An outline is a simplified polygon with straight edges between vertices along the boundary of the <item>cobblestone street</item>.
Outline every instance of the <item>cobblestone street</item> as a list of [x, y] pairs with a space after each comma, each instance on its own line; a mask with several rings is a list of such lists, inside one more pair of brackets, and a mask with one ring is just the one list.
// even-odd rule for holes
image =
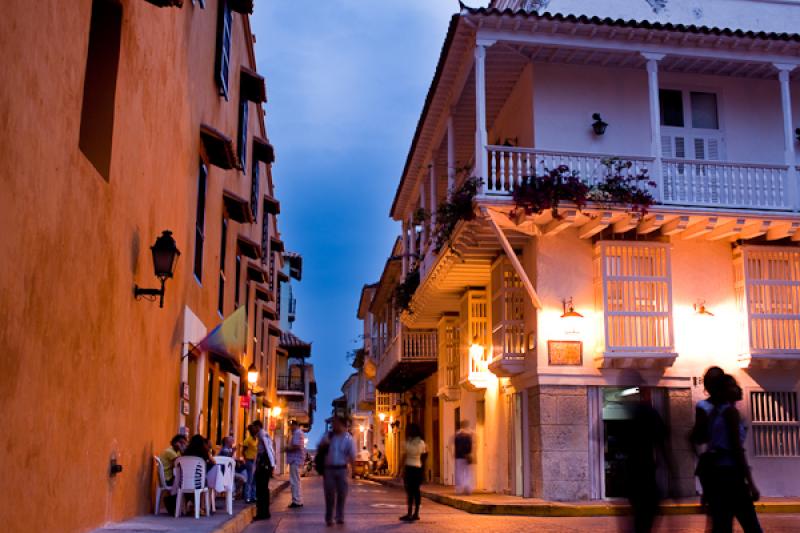
[[[336, 532], [369, 532], [426, 531], [468, 533], [484, 533], [518, 531], [534, 531], [538, 533], [573, 532], [591, 531], [595, 533], [601, 533], [621, 531], [620, 522], [615, 518], [547, 518], [475, 515], [466, 513], [423, 499], [420, 522], [409, 524], [398, 521], [398, 517], [406, 513], [403, 490], [378, 485], [371, 482], [357, 481], [352, 485], [346, 513], [346, 524], [327, 528], [324, 523], [324, 505], [321, 480], [315, 477], [303, 479], [304, 487], [305, 507], [296, 510], [286, 509], [291, 497], [289, 491], [285, 491], [272, 503], [272, 520], [255, 523], [246, 529], [246, 533], [276, 533], [329, 531]], [[705, 517], [697, 515], [664, 517], [657, 531], [662, 532], [704, 532]], [[764, 514], [760, 517], [765, 531], [771, 533], [800, 531], [800, 516], [794, 515]]]

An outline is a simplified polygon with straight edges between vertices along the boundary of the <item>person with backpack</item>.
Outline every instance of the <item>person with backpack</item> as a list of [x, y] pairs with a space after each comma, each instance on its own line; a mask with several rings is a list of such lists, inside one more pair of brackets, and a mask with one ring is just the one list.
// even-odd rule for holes
[[711, 524], [711, 533], [730, 533], [733, 529], [733, 519], [736, 518], [745, 533], [763, 533], [753, 504], [761, 497], [752, 477], [743, 446], [745, 433], [741, 418], [735, 404], [742, 399], [742, 390], [732, 376], [725, 374], [710, 386], [710, 400], [713, 408], [709, 416], [709, 439], [704, 477], [708, 488], [707, 500]]
[[356, 446], [351, 434], [346, 431], [347, 425], [345, 418], [337, 415], [333, 420], [332, 431], [327, 433], [319, 443], [315, 466], [318, 472], [322, 474], [325, 499], [325, 521], [327, 526], [333, 526], [334, 506], [336, 513], [335, 518], [337, 524], [344, 524], [344, 508], [349, 488], [349, 476], [348, 467], [352, 468], [356, 458]]

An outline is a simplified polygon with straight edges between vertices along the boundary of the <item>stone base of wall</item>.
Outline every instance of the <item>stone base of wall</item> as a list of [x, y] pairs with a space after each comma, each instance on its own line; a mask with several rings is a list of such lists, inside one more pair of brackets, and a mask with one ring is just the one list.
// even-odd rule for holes
[[694, 472], [695, 460], [689, 442], [688, 436], [694, 421], [694, 413], [691, 393], [691, 389], [666, 389], [667, 401], [665, 421], [668, 425], [670, 432], [670, 446], [673, 464], [669, 474], [670, 491], [676, 496], [686, 497], [694, 496], [696, 492]]

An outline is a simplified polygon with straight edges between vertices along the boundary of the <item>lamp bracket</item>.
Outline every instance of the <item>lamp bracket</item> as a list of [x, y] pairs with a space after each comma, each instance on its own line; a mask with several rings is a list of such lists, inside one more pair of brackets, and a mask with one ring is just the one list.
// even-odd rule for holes
[[165, 289], [165, 279], [161, 278], [161, 289], [142, 288], [137, 285], [134, 285], [134, 295], [135, 299], [145, 298], [151, 301], [155, 301], [155, 297], [159, 297], [159, 307], [163, 308], [164, 295]]

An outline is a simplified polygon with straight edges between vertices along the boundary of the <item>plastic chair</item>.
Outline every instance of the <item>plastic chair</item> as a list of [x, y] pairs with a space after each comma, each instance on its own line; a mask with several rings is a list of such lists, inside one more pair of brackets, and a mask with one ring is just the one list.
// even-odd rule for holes
[[163, 496], [170, 493], [170, 486], [166, 483], [164, 470], [162, 462], [158, 456], [153, 456], [153, 459], [156, 466], [158, 478], [158, 484], [156, 488], [156, 494], [154, 514], [157, 515], [160, 513]]
[[205, 461], [200, 458], [187, 456], [185, 457], [178, 457], [175, 461], [175, 476], [176, 492], [178, 500], [176, 504], [175, 517], [179, 517], [183, 512], [183, 508], [185, 504], [183, 495], [189, 493], [194, 494], [194, 503], [195, 519], [199, 519], [200, 513], [200, 495], [204, 493], [205, 499], [205, 506], [207, 514], [210, 512], [208, 488], [206, 484], [206, 466]]
[[235, 474], [236, 462], [233, 458], [225, 456], [217, 456], [213, 459], [224, 471], [221, 484], [217, 482], [217, 486], [211, 489], [216, 492], [212, 497], [212, 508], [216, 510], [215, 498], [217, 492], [224, 492], [226, 500], [226, 511], [229, 515], [233, 515], [233, 498], [235, 490]]

